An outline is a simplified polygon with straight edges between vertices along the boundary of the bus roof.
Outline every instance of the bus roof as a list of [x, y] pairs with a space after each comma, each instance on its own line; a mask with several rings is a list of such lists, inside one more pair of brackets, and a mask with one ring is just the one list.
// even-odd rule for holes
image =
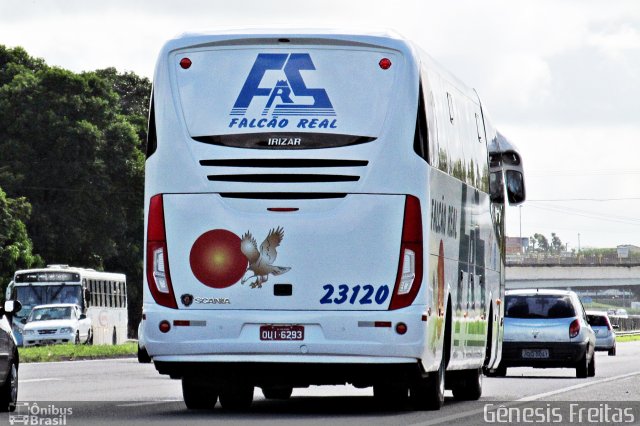
[[[93, 269], [76, 267], [72, 267], [67, 265], [49, 265], [44, 268], [38, 268], [19, 270], [15, 272], [14, 277], [15, 277], [21, 274], [53, 273], [57, 272], [76, 273], [80, 275], [80, 279], [85, 278], [94, 278], [106, 280], [117, 280], [119, 281], [126, 280], [125, 274], [121, 273], [117, 273], [97, 271]], [[19, 282], [14, 283], [17, 285], [23, 284]], [[47, 283], [44, 281], [40, 281], [40, 283]]]

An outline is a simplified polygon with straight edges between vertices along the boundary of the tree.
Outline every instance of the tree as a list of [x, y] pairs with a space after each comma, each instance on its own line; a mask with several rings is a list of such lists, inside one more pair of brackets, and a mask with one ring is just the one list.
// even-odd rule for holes
[[33, 246], [31, 241], [27, 234], [26, 226], [24, 222], [29, 218], [31, 211], [31, 207], [27, 201], [23, 198], [13, 199], [7, 197], [4, 191], [0, 187], [0, 300], [3, 300], [6, 286], [11, 280], [14, 272], [19, 269], [23, 269], [42, 265], [42, 259], [33, 253]]
[[113, 69], [78, 74], [58, 68], [48, 66], [39, 60], [29, 58], [22, 49], [7, 49], [0, 46], [0, 160], [0, 184], [10, 197], [25, 197], [32, 205], [33, 213], [26, 223], [36, 251], [49, 263], [62, 263], [126, 273], [129, 281], [130, 313], [141, 311], [144, 158], [143, 154], [150, 82], [131, 73], [119, 74]]
[[552, 240], [551, 243], [551, 250], [553, 253], [560, 254], [563, 250], [564, 246], [561, 240], [556, 234], [557, 233], [551, 233]]
[[537, 233], [535, 233], [532, 238], [533, 238], [534, 242], [537, 243], [538, 247], [537, 252], [548, 253], [549, 251], [549, 244], [547, 239], [544, 235]]

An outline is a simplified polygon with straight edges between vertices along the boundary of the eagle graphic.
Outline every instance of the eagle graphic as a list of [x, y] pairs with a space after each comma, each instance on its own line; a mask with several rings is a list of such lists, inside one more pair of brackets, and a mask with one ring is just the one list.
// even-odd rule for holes
[[247, 277], [242, 279], [241, 284], [253, 279], [250, 285], [251, 288], [262, 288], [262, 284], [268, 280], [269, 274], [277, 276], [287, 272], [292, 268], [288, 267], [273, 266], [273, 262], [276, 260], [277, 254], [276, 249], [280, 244], [284, 236], [284, 232], [282, 226], [271, 230], [261, 245], [259, 252], [256, 240], [248, 230], [242, 237], [241, 242], [241, 251], [249, 262], [245, 276], [248, 271], [252, 271], [253, 275]]

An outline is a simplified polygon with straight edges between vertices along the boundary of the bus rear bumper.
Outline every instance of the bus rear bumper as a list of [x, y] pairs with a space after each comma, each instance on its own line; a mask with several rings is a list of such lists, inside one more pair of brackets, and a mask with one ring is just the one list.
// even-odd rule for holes
[[[424, 307], [412, 306], [405, 309], [394, 311], [270, 311], [197, 310], [181, 311], [164, 309], [153, 312], [145, 308], [144, 335], [146, 349], [156, 363], [193, 363], [197, 365], [234, 363], [315, 364], [412, 364], [421, 359], [426, 366], [434, 364], [435, 348], [426, 348], [431, 329], [435, 332], [438, 318], [432, 317], [423, 320]], [[266, 325], [294, 325], [304, 327], [304, 335], [298, 340], [264, 340], [260, 328]], [[164, 333], [159, 330], [162, 321], [168, 321], [171, 330]], [[407, 332], [401, 335], [395, 328], [400, 322], [406, 325]]]
[[258, 362], [213, 361], [209, 362], [167, 361], [160, 359], [154, 359], [154, 364], [159, 373], [168, 375], [172, 378], [177, 379], [184, 377], [196, 378], [211, 385], [225, 386], [226, 383], [247, 383], [257, 387], [274, 386], [307, 387], [311, 385], [338, 385], [350, 383], [358, 387], [367, 387], [379, 383], [411, 383], [426, 375], [417, 360], [406, 359], [404, 363], [396, 359], [381, 359], [379, 363], [372, 363], [362, 358], [357, 363], [349, 362], [316, 362], [316, 357], [302, 361], [293, 358], [288, 360], [282, 359], [278, 362], [265, 362], [264, 357]]

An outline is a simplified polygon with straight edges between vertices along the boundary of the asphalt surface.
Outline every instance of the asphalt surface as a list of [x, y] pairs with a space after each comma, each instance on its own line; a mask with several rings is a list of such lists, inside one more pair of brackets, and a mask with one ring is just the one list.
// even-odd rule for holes
[[[376, 403], [372, 397], [372, 389], [358, 389], [348, 386], [312, 387], [308, 389], [295, 389], [292, 398], [286, 401], [265, 400], [260, 390], [255, 389], [253, 405], [248, 411], [237, 413], [224, 411], [219, 404], [211, 411], [188, 411], [182, 401], [180, 382], [158, 374], [152, 364], [139, 364], [133, 359], [24, 364], [20, 366], [19, 397], [20, 405], [14, 416], [27, 413], [43, 424], [85, 425], [90, 424], [209, 424], [216, 421], [231, 424], [261, 423], [269, 425], [306, 424], [326, 426], [326, 423], [361, 425], [452, 425], [518, 423], [545, 424], [640, 424], [640, 342], [619, 343], [617, 356], [609, 357], [605, 351], [596, 354], [596, 377], [577, 380], [574, 369], [549, 369], [511, 368], [506, 378], [484, 378], [483, 395], [479, 402], [456, 402], [448, 391], [444, 408], [437, 412], [395, 411]], [[0, 425], [11, 419], [5, 414], [1, 414]], [[14, 423], [19, 424], [25, 418], [13, 417]]]

